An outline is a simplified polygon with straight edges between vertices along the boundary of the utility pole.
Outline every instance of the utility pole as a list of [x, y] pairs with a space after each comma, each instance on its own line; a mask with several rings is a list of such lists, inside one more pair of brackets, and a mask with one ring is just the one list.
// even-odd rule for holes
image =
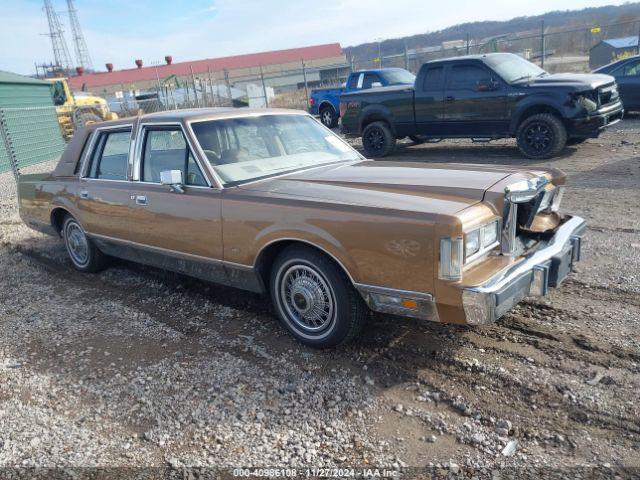
[[406, 39], [405, 38], [403, 42], [404, 50], [404, 58], [405, 70], [409, 70], [409, 63], [408, 48]]
[[466, 54], [469, 55], [470, 53], [470, 36], [468, 32], [466, 35]]
[[544, 20], [542, 20], [541, 23], [541, 68], [544, 68], [545, 54], [546, 56], [545, 47], [545, 31]]
[[301, 59], [303, 78], [304, 81], [305, 95], [307, 105], [307, 109], [309, 109], [310, 105], [309, 104], [309, 98], [308, 85], [306, 73], [306, 68], [305, 64], [304, 59]]
[[51, 38], [53, 52], [55, 62], [59, 69], [63, 71], [65, 75], [72, 70], [71, 58], [69, 52], [58, 16], [53, 7], [50, 0], [44, 0], [44, 7], [47, 17], [49, 32], [48, 36]]
[[269, 104], [268, 103], [267, 92], [264, 78], [262, 65], [260, 65], [260, 75], [262, 86], [264, 99], [265, 103], [265, 107], [268, 108]]
[[382, 68], [382, 62], [381, 45], [381, 39], [378, 39], [378, 52], [379, 68]]
[[71, 28], [75, 51], [77, 66], [81, 66], [88, 70], [93, 68], [92, 62], [88, 50], [80, 24], [78, 18], [74, 0], [67, 0], [67, 5], [70, 24]]
[[196, 106], [200, 109], [200, 104], [196, 88], [196, 82], [193, 70], [191, 65], [189, 66], [192, 80], [194, 97]]

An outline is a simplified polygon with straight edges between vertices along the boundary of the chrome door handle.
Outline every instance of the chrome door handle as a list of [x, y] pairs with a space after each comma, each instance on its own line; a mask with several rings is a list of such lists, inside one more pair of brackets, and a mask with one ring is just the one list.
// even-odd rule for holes
[[136, 195], [135, 198], [135, 203], [138, 205], [147, 205], [147, 197], [143, 195]]
[[88, 199], [89, 197], [89, 192], [86, 190], [81, 190], [80, 193], [80, 198], [84, 199]]

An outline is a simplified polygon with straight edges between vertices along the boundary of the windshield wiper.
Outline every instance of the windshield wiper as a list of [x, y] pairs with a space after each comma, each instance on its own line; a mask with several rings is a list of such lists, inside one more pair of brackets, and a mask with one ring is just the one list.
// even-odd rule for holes
[[512, 84], [513, 83], [526, 79], [530, 79], [531, 77], [530, 73], [529, 75], [525, 75], [517, 78], [513, 80], [512, 79]]

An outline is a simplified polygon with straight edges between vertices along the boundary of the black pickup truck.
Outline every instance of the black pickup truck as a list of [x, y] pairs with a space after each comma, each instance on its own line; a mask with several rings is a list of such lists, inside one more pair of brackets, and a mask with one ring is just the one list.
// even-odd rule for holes
[[614, 78], [608, 75], [596, 74], [550, 74], [519, 56], [506, 53], [482, 54], [433, 61], [422, 65], [413, 87], [391, 86], [344, 94], [341, 97], [342, 132], [348, 136], [361, 136], [366, 153], [371, 157], [382, 157], [392, 153], [397, 139], [408, 137], [418, 141], [448, 138], [470, 138], [476, 140], [487, 140], [515, 137], [522, 153], [528, 157], [538, 159], [550, 158], [558, 154], [566, 144], [575, 144], [598, 136], [602, 129], [621, 120], [623, 115], [623, 108]]

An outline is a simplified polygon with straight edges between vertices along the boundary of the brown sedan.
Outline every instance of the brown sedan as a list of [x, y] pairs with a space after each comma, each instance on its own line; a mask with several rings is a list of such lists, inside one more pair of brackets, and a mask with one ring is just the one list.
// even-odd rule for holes
[[104, 267], [110, 255], [269, 295], [282, 324], [300, 341], [314, 346], [332, 346], [352, 339], [361, 331], [370, 310], [441, 322], [474, 325], [495, 321], [525, 296], [543, 295], [566, 277], [579, 257], [584, 221], [558, 211], [566, 179], [562, 171], [479, 165], [446, 165], [369, 161], [307, 114], [288, 110], [207, 109], [162, 113], [92, 125], [75, 135], [53, 174], [22, 176], [19, 183], [20, 210], [23, 220], [33, 228], [61, 235], [73, 265], [82, 272], [94, 272]]

